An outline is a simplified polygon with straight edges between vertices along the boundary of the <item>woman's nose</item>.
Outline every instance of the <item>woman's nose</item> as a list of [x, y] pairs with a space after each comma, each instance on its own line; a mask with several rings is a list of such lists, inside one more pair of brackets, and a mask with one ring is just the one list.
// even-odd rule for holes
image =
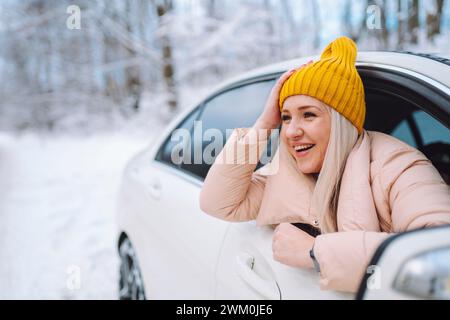
[[293, 122], [289, 123], [288, 127], [286, 130], [286, 137], [289, 139], [294, 139], [304, 134], [303, 130], [299, 124], [292, 121]]

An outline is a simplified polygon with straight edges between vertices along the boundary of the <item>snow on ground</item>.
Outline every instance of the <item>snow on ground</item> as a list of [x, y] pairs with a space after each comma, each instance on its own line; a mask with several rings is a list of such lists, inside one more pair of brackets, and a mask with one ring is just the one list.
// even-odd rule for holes
[[138, 151], [144, 148], [152, 139], [147, 136], [116, 133], [85, 137], [44, 137], [30, 134], [20, 137], [0, 133], [0, 299], [116, 299], [118, 290], [118, 258], [116, 249], [115, 208], [116, 193], [124, 164]]

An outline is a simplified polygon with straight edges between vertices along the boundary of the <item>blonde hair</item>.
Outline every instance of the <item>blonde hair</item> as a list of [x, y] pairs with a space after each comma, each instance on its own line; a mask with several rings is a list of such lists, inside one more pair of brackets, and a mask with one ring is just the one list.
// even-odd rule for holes
[[331, 127], [329, 140], [324, 160], [314, 190], [312, 198], [312, 205], [317, 214], [320, 228], [322, 233], [337, 232], [337, 208], [341, 181], [346, 162], [348, 157], [358, 138], [358, 130], [344, 117], [334, 109], [327, 106], [327, 109], [330, 114], [331, 120]]

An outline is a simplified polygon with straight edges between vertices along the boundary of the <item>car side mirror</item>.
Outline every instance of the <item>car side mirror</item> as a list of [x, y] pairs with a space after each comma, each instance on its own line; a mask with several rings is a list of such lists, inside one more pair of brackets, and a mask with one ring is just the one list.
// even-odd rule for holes
[[450, 299], [450, 225], [442, 226], [410, 231], [395, 235], [385, 240], [376, 251], [368, 268], [368, 272], [362, 280], [356, 299], [433, 299]]

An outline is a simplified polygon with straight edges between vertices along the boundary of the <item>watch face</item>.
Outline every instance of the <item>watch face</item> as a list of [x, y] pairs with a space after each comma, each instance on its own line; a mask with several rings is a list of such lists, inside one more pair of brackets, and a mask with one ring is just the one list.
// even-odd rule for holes
[[320, 266], [318, 262], [315, 257], [314, 252], [314, 248], [312, 248], [309, 253], [311, 258], [313, 262], [314, 268], [317, 272], [320, 272]]

